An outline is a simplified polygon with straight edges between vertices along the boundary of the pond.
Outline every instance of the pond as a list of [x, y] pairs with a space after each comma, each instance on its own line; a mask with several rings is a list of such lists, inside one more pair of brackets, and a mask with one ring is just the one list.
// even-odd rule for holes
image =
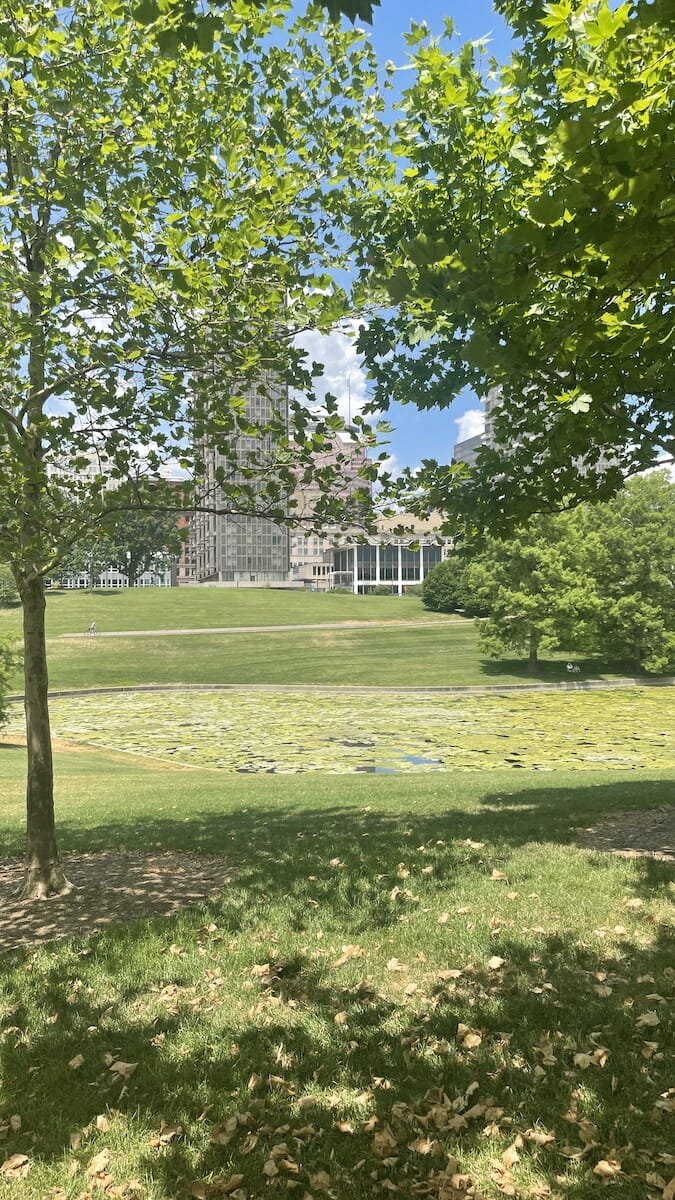
[[[51, 704], [53, 736], [70, 742], [114, 749], [182, 764], [248, 773], [374, 773], [487, 770], [496, 769], [669, 769], [675, 765], [675, 692], [668, 688], [629, 688], [590, 692], [537, 692], [460, 696], [417, 693], [347, 694], [305, 692], [178, 692], [132, 693], [54, 699]], [[8, 732], [22, 730], [22, 711], [15, 705]]]

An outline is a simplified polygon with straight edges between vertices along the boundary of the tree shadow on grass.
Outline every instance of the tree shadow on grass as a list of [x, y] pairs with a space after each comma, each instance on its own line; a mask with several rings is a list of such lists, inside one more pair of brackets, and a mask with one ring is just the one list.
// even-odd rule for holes
[[[571, 683], [582, 689], [585, 682], [601, 681], [610, 676], [615, 676], [633, 679], [638, 677], [634, 664], [627, 661], [609, 661], [599, 658], [579, 658], [573, 654], [569, 656], [580, 669], [579, 674], [569, 674], [566, 669], [567, 658], [539, 660], [535, 673], [530, 671], [527, 659], [490, 659], [484, 658], [480, 660], [480, 673], [490, 677], [507, 675], [520, 677], [523, 683]], [[647, 676], [648, 679], [658, 681], [658, 676]]]
[[[333, 806], [303, 810], [274, 808], [202, 813], [189, 823], [142, 817], [132, 840], [223, 853], [235, 868], [234, 883], [205, 911], [108, 930], [97, 939], [13, 954], [0, 961], [0, 1064], [4, 1112], [22, 1114], [22, 1129], [6, 1137], [6, 1155], [24, 1152], [61, 1172], [49, 1182], [64, 1184], [70, 1135], [109, 1109], [110, 1130], [90, 1132], [72, 1155], [83, 1183], [88, 1162], [104, 1145], [111, 1148], [110, 1172], [116, 1186], [132, 1128], [143, 1149], [132, 1170], [154, 1180], [155, 1196], [183, 1197], [201, 1180], [206, 1197], [219, 1195], [211, 1181], [241, 1174], [250, 1197], [286, 1190], [279, 1181], [297, 1182], [311, 1194], [364, 1198], [395, 1187], [401, 1196], [455, 1197], [444, 1168], [451, 1154], [463, 1169], [484, 1152], [497, 1162], [519, 1132], [555, 1133], [549, 1146], [525, 1139], [513, 1177], [575, 1200], [595, 1195], [599, 1181], [591, 1169], [615, 1149], [624, 1170], [612, 1194], [644, 1200], [646, 1172], [671, 1173], [656, 1157], [667, 1143], [668, 1099], [663, 1057], [669, 1030], [663, 998], [673, 989], [672, 950], [667, 927], [644, 925], [612, 947], [559, 934], [543, 935], [535, 947], [527, 930], [496, 926], [487, 953], [504, 960], [502, 968], [465, 964], [456, 979], [411, 960], [380, 984], [359, 955], [343, 970], [326, 946], [356, 941], [366, 932], [384, 942], [403, 916], [401, 867], [423, 843], [428, 866], [425, 896], [448, 895], [467, 870], [486, 875], [526, 842], [574, 844], [576, 825], [630, 804], [646, 808], [665, 802], [667, 785], [636, 779], [635, 785], [607, 784], [579, 789], [531, 788], [485, 796], [479, 809], [400, 814]], [[124, 842], [124, 830], [62, 828], [68, 850]], [[673, 873], [667, 864], [645, 858], [635, 863], [635, 887], [648, 896]], [[162, 1121], [183, 1130], [157, 1146]], [[322, 941], [311, 923], [313, 911], [321, 912]], [[495, 1194], [509, 1179], [496, 1173], [490, 1186]], [[592, 854], [588, 860], [601, 871], [608, 857]]]
[[[485, 1151], [497, 1162], [519, 1133], [556, 1134], [548, 1146], [525, 1140], [515, 1175], [573, 1200], [594, 1196], [599, 1182], [591, 1168], [618, 1146], [624, 1174], [613, 1194], [643, 1200], [646, 1172], [666, 1143], [663, 1070], [664, 1022], [658, 1032], [637, 1026], [638, 1014], [657, 1004], [645, 995], [663, 987], [670, 959], [665, 930], [657, 929], [649, 949], [627, 942], [606, 956], [561, 936], [543, 944], [537, 958], [515, 933], [500, 938], [496, 948], [508, 964], [502, 972], [471, 968], [457, 981], [427, 979], [422, 1000], [381, 991], [366, 981], [341, 984], [335, 970], [306, 951], [270, 964], [267, 973], [251, 975], [250, 960], [236, 964], [250, 986], [247, 1017], [227, 1003], [227, 949], [206, 939], [203, 972], [197, 979], [179, 957], [141, 979], [116, 981], [122, 963], [139, 950], [129, 932], [107, 933], [93, 945], [76, 978], [43, 958], [32, 967], [44, 1011], [59, 1012], [59, 1020], [30, 1035], [31, 1001], [15, 1006], [0, 1043], [5, 1106], [22, 1114], [24, 1133], [9, 1138], [7, 1152], [21, 1152], [32, 1135], [31, 1158], [60, 1161], [71, 1135], [107, 1110], [112, 1130], [89, 1133], [71, 1155], [82, 1181], [88, 1164], [103, 1146], [111, 1146], [110, 1172], [116, 1185], [128, 1124], [141, 1136], [140, 1170], [169, 1198], [191, 1195], [194, 1181], [203, 1181], [206, 1196], [222, 1194], [212, 1183], [240, 1173], [251, 1196], [266, 1195], [271, 1161], [279, 1175], [338, 1198], [374, 1196], [390, 1181], [401, 1195], [452, 1196], [446, 1163], [452, 1155], [463, 1169]], [[92, 1000], [88, 980], [94, 970], [110, 975], [110, 995]], [[162, 1121], [181, 1130], [156, 1147]], [[85, 1057], [80, 1069], [67, 1066], [78, 1051]], [[127, 1080], [123, 1075], [125, 1062], [139, 1064]], [[109, 1069], [119, 1057], [123, 1074]]]

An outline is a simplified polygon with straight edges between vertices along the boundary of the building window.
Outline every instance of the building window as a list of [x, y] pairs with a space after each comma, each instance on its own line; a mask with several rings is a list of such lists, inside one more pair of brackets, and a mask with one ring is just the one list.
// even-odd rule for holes
[[377, 551], [375, 545], [359, 545], [357, 548], [357, 575], [359, 580], [368, 581], [376, 581], [376, 575]]
[[398, 578], [398, 545], [384, 545], [380, 547], [380, 579], [383, 581], [396, 581]]

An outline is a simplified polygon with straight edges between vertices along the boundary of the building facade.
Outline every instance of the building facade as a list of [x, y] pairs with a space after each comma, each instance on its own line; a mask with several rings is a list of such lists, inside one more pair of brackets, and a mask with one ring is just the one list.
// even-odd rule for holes
[[[364, 542], [353, 537], [342, 538], [333, 551], [332, 587], [349, 588], [356, 594], [369, 594], [376, 588], [387, 587], [394, 594], [402, 595], [412, 586], [421, 584], [432, 569], [447, 557], [452, 547], [451, 539], [437, 533], [441, 521], [422, 522], [403, 513], [402, 516], [379, 521], [378, 535]], [[397, 527], [403, 524], [407, 527], [405, 533], [397, 532]]]
[[[292, 581], [302, 585], [309, 590], [329, 591], [333, 584], [333, 550], [339, 531], [335, 529], [319, 532], [314, 531], [304, 532], [301, 526], [291, 531], [290, 544], [290, 573]], [[347, 502], [366, 487], [369, 492], [371, 486], [361, 473], [369, 462], [364, 448], [349, 440], [337, 439], [335, 446], [316, 455], [316, 468], [337, 467], [339, 457], [339, 477], [332, 486], [332, 494], [342, 502]], [[294, 493], [292, 510], [298, 518], [305, 518], [310, 522], [315, 511], [317, 502], [322, 493], [322, 485], [314, 479], [307, 483], [299, 482]]]
[[[234, 463], [207, 444], [202, 448], [205, 470], [203, 485], [204, 507], [220, 511], [196, 511], [190, 516], [188, 552], [194, 582], [238, 586], [250, 586], [288, 582], [290, 567], [289, 531], [265, 516], [227, 513], [227, 501], [218, 487], [217, 475], [222, 470], [232, 482], [251, 484], [238, 467], [251, 454], [272, 460], [275, 449], [273, 436], [239, 436], [234, 451]], [[286, 386], [281, 384], [272, 372], [263, 372], [258, 384], [246, 391], [246, 416], [252, 423], [263, 425], [280, 414], [288, 422], [288, 396]]]

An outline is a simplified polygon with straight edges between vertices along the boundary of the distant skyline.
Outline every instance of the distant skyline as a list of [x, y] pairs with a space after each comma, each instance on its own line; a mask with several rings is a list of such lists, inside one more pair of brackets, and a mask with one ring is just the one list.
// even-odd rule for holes
[[[392, 60], [399, 69], [394, 78], [403, 91], [406, 85], [408, 50], [404, 34], [410, 30], [411, 22], [426, 23], [432, 35], [442, 36], [446, 17], [454, 22], [453, 44], [458, 48], [467, 41], [485, 40], [489, 55], [505, 62], [510, 55], [512, 44], [510, 31], [489, 0], [395, 0], [381, 0], [381, 6], [374, 11], [373, 25], [369, 32], [381, 66]], [[395, 428], [385, 449], [391, 454], [391, 468], [416, 467], [425, 457], [449, 462], [455, 442], [482, 431], [482, 416], [478, 396], [467, 390], [446, 410], [421, 412], [413, 406], [394, 404], [385, 416]], [[341, 412], [345, 419], [361, 409], [368, 397], [368, 383], [350, 338], [340, 333], [335, 333], [328, 338], [310, 334], [304, 337], [302, 343], [311, 353], [311, 357], [325, 364], [325, 374], [318, 389], [319, 396], [326, 390], [337, 396]]]

